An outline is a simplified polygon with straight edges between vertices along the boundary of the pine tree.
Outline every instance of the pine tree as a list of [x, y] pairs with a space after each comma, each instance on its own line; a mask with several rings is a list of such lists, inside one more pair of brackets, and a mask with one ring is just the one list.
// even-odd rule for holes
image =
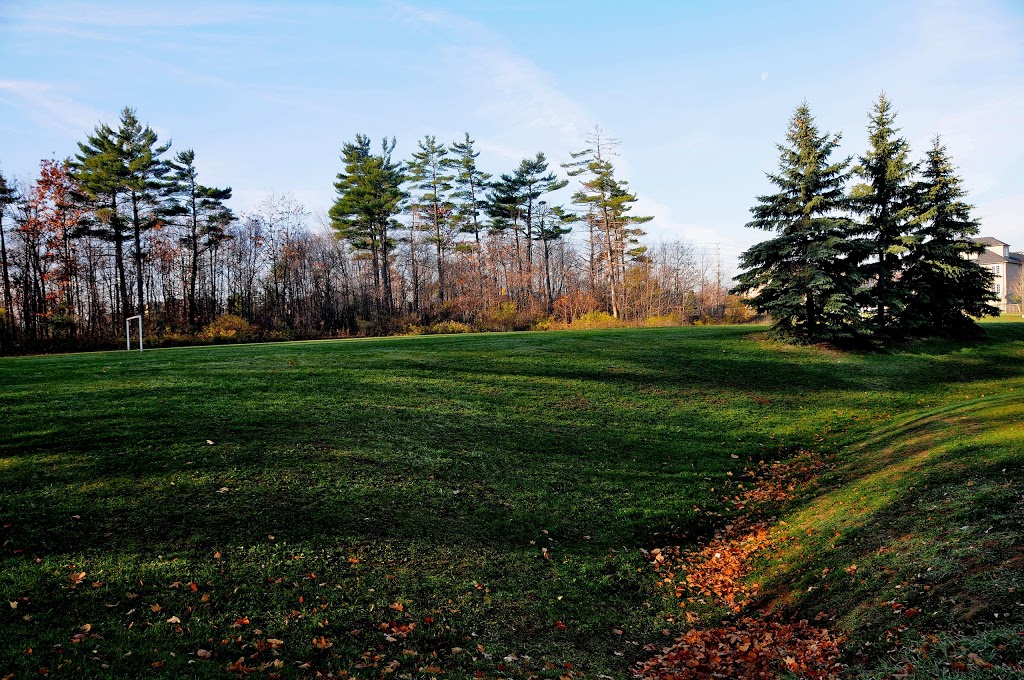
[[898, 283], [907, 301], [901, 326], [919, 334], [957, 334], [974, 330], [976, 326], [972, 318], [998, 314], [998, 310], [987, 303], [998, 299], [991, 289], [992, 274], [968, 256], [982, 253], [986, 248], [970, 239], [979, 233], [979, 221], [972, 216], [973, 206], [964, 202], [967, 193], [952, 161], [940, 138], [936, 136], [923, 164], [923, 179], [919, 186], [920, 210], [904, 262], [905, 268]]
[[520, 282], [523, 278], [522, 233], [525, 200], [519, 180], [515, 174], [506, 174], [502, 173], [497, 180], [491, 182], [486, 201], [486, 211], [490, 218], [489, 228], [491, 233], [503, 233], [511, 229], [513, 234], [515, 253], [515, 265], [518, 271]]
[[481, 240], [482, 225], [479, 218], [487, 208], [486, 191], [492, 176], [478, 169], [475, 161], [480, 153], [474, 150], [474, 142], [466, 132], [464, 140], [460, 142], [452, 142], [451, 147], [452, 157], [444, 160], [444, 167], [454, 170], [455, 174], [452, 179], [454, 190], [450, 196], [457, 201], [455, 205], [455, 215], [462, 233], [472, 234], [477, 257], [479, 289], [483, 298], [484, 276], [484, 258]]
[[539, 201], [536, 214], [537, 228], [534, 238], [542, 244], [544, 263], [544, 276], [547, 310], [550, 314], [553, 310], [554, 296], [552, 284], [550, 264], [551, 254], [551, 245], [573, 231], [571, 225], [580, 219], [577, 215], [566, 210], [561, 206], [548, 206], [545, 201]]
[[168, 170], [164, 190], [172, 200], [163, 212], [167, 217], [183, 217], [185, 232], [183, 240], [189, 252], [189, 270], [187, 300], [187, 313], [189, 326], [195, 331], [198, 319], [196, 292], [199, 264], [199, 256], [205, 239], [207, 245], [222, 238], [223, 227], [233, 219], [232, 211], [222, 202], [231, 198], [232, 188], [221, 189], [199, 185], [194, 150], [189, 149], [178, 152], [166, 165]]
[[754, 219], [746, 226], [775, 232], [775, 236], [753, 246], [741, 255], [742, 272], [733, 293], [751, 294], [749, 302], [757, 311], [773, 317], [775, 333], [785, 338], [803, 341], [840, 340], [856, 336], [860, 330], [860, 314], [855, 299], [861, 280], [858, 267], [867, 246], [862, 239], [851, 238], [855, 225], [843, 215], [850, 205], [845, 190], [850, 160], [833, 161], [829, 158], [839, 144], [840, 136], [819, 131], [807, 103], [802, 103], [795, 111], [790, 121], [785, 144], [776, 145], [780, 153], [779, 172], [766, 176], [779, 189], [778, 193], [758, 197], [758, 204], [751, 208]]
[[72, 175], [78, 186], [78, 200], [92, 209], [82, 227], [87, 233], [113, 244], [117, 283], [116, 287], [115, 314], [128, 317], [129, 306], [124, 258], [124, 245], [128, 237], [129, 224], [122, 213], [122, 200], [127, 192], [125, 185], [126, 170], [122, 162], [118, 146], [117, 134], [108, 124], [99, 124], [84, 142], [79, 142], [79, 151], [71, 165]]
[[442, 144], [438, 144], [434, 136], [428, 135], [418, 143], [419, 151], [413, 153], [409, 166], [408, 180], [414, 188], [422, 191], [416, 199], [415, 206], [426, 219], [425, 227], [431, 231], [431, 239], [435, 245], [439, 303], [443, 304], [445, 300], [446, 253], [451, 238], [449, 227], [454, 206], [448, 195], [452, 188], [453, 175], [444, 173], [449, 166], [447, 148]]
[[105, 124], [98, 125], [85, 142], [79, 144], [79, 152], [70, 167], [79, 189], [79, 198], [93, 207], [93, 216], [85, 226], [92, 234], [114, 243], [118, 282], [119, 308], [126, 317], [130, 308], [124, 264], [124, 244], [131, 237], [133, 241], [138, 314], [142, 314], [145, 306], [143, 266], [144, 253], [141, 240], [142, 232], [158, 224], [162, 184], [160, 179], [167, 170], [158, 157], [169, 149], [170, 143], [157, 147], [158, 136], [151, 128], [140, 123], [133, 109], [127, 107], [122, 111], [117, 131]]
[[158, 158], [170, 148], [170, 143], [157, 147], [158, 135], [148, 125], [142, 126], [133, 109], [126, 107], [122, 112], [117, 137], [117, 146], [124, 169], [124, 185], [130, 204], [138, 306], [137, 313], [143, 315], [145, 307], [143, 265], [144, 253], [141, 240], [142, 232], [155, 226], [159, 221], [161, 191], [163, 187], [162, 178], [168, 169]]
[[390, 313], [394, 306], [390, 278], [390, 257], [394, 241], [388, 233], [395, 215], [401, 212], [406, 195], [401, 186], [406, 179], [404, 166], [391, 159], [396, 139], [383, 139], [380, 155], [372, 155], [369, 138], [359, 133], [354, 143], [346, 143], [341, 150], [345, 170], [338, 174], [335, 186], [338, 196], [329, 212], [329, 218], [338, 238], [346, 240], [354, 249], [370, 251], [374, 270], [374, 283], [378, 316], [385, 312]]
[[[2, 174], [0, 174], [0, 270], [2, 270], [4, 311], [6, 316], [13, 312], [13, 301], [7, 249], [5, 234], [3, 227], [3, 220], [9, 206], [19, 201], [19, 194]], [[0, 333], [2, 333], [2, 326], [5, 320], [0, 318]]]
[[911, 235], [912, 224], [919, 212], [917, 184], [913, 181], [918, 166], [910, 160], [910, 147], [905, 139], [897, 136], [899, 129], [894, 127], [896, 112], [883, 92], [874, 106], [869, 119], [869, 151], [859, 159], [852, 172], [863, 181], [852, 189], [852, 209], [863, 219], [863, 232], [872, 242], [873, 260], [863, 265], [870, 284], [866, 291], [865, 304], [876, 311], [871, 325], [880, 333], [900, 331], [903, 308], [907, 305], [907, 288], [899, 283], [903, 267], [903, 259], [908, 253], [913, 239]]
[[520, 191], [521, 211], [526, 248], [527, 285], [532, 288], [533, 280], [533, 252], [532, 243], [537, 237], [537, 228], [535, 217], [536, 206], [541, 197], [548, 193], [564, 188], [568, 185], [568, 180], [560, 180], [554, 172], [548, 172], [548, 162], [543, 152], [539, 152], [532, 158], [523, 159], [514, 173], [514, 182]]
[[587, 137], [590, 148], [570, 154], [574, 161], [563, 165], [570, 177], [582, 177], [580, 188], [573, 196], [572, 201], [584, 209], [584, 219], [590, 230], [592, 273], [596, 279], [597, 259], [602, 259], [605, 265], [604, 272], [609, 294], [608, 305], [613, 318], [619, 318], [623, 310], [622, 300], [627, 259], [640, 258], [646, 249], [638, 241], [645, 232], [637, 226], [652, 220], [654, 216], [635, 216], [628, 214], [637, 200], [636, 195], [628, 191], [628, 182], [616, 179], [611, 157], [618, 142], [604, 137], [600, 127]]

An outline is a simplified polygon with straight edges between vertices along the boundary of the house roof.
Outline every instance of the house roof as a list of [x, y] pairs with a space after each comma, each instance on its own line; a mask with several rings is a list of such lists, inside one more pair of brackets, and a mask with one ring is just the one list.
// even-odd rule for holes
[[1011, 252], [1009, 256], [1009, 260], [1014, 261], [1020, 264], [1024, 264], [1024, 253], [1016, 252]]
[[971, 239], [975, 242], [988, 246], [1005, 246], [1010, 245], [992, 237], [979, 237]]
[[1002, 256], [992, 252], [993, 251], [986, 250], [978, 255], [976, 260], [979, 264], [984, 265], [1001, 264], [1010, 261], [1008, 258]]

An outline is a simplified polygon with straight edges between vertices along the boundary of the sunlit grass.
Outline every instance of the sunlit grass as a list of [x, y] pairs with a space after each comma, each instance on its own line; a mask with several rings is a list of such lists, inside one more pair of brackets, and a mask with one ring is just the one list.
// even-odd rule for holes
[[[0, 504], [0, 599], [20, 605], [0, 608], [0, 674], [54, 672], [103, 676], [221, 674], [228, 663], [257, 652], [251, 666], [281, 660], [288, 675], [300, 665], [358, 673], [366, 652], [400, 664], [396, 675], [435, 662], [451, 677], [494, 676], [559, 675], [571, 669], [617, 677], [686, 624], [664, 617], [678, 608], [656, 586], [639, 548], [700, 540], [731, 506], [721, 500], [729, 473], [804, 449], [838, 455], [839, 468], [820, 485], [820, 495], [798, 501], [788, 521], [816, 530], [766, 565], [761, 577], [798, 607], [862, 607], [873, 581], [829, 602], [792, 594], [813, 584], [807, 570], [861, 559], [861, 547], [882, 545], [899, 516], [913, 519], [923, 485], [966, 473], [982, 475], [970, 491], [997, 494], [997, 464], [1020, 476], [1017, 395], [1022, 392], [1024, 326], [999, 324], [979, 343], [922, 342], [890, 354], [856, 354], [771, 343], [760, 328], [657, 329], [404, 338], [82, 354], [0, 360], [0, 468], [4, 489]], [[911, 523], [891, 540], [924, 540]], [[957, 518], [976, 501], [969, 495], [954, 497]], [[855, 544], [823, 540], [827, 530], [862, 541]], [[868, 618], [836, 613], [837, 622], [855, 627]], [[269, 638], [284, 641], [273, 653], [253, 646]], [[402, 638], [388, 626], [415, 624]], [[93, 638], [72, 642], [86, 623]]]

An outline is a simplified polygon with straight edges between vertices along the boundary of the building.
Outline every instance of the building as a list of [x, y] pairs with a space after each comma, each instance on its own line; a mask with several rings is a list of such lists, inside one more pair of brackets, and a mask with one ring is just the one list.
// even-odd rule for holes
[[996, 304], [1002, 312], [1021, 313], [1024, 302], [1021, 297], [1024, 292], [1024, 276], [1021, 269], [1024, 264], [1024, 253], [1011, 253], [1008, 244], [991, 237], [982, 237], [973, 239], [977, 243], [982, 244], [987, 248], [984, 252], [970, 257], [993, 273], [994, 277], [994, 291], [999, 298]]

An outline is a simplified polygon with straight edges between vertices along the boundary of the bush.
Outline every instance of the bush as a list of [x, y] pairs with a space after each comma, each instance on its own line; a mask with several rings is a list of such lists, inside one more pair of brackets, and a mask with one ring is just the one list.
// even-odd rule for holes
[[613, 317], [606, 312], [596, 311], [591, 311], [580, 316], [569, 324], [569, 328], [576, 330], [581, 329], [599, 329], [618, 328], [624, 326], [623, 322]]
[[469, 333], [473, 329], [468, 325], [460, 322], [448, 320], [436, 323], [423, 330], [423, 334], [448, 334]]
[[235, 314], [223, 314], [208, 325], [197, 335], [201, 339], [216, 342], [244, 342], [252, 340], [257, 336], [256, 328], [246, 320]]
[[532, 330], [537, 331], [543, 331], [564, 330], [570, 327], [564, 322], [551, 317], [545, 316], [534, 323]]

